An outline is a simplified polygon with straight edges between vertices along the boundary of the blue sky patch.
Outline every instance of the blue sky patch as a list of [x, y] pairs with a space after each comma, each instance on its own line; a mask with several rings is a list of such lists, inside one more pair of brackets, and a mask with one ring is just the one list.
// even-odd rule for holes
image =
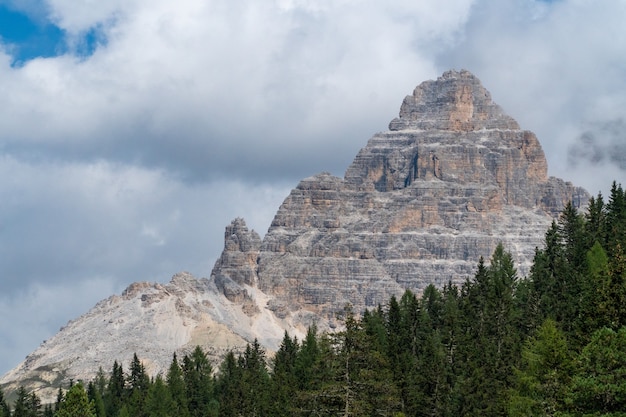
[[79, 40], [74, 43], [74, 50], [70, 51], [66, 32], [51, 22], [32, 19], [29, 15], [0, 4], [0, 44], [12, 57], [12, 66], [17, 67], [34, 58], [59, 56], [70, 52], [79, 57], [85, 58], [93, 54], [98, 46], [106, 42], [98, 27], [87, 30]]

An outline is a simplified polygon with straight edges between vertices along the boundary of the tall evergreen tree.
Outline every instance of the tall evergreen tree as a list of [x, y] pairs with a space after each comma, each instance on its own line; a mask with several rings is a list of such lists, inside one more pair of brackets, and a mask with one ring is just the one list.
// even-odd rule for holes
[[78, 383], [73, 385], [68, 391], [59, 409], [55, 414], [56, 417], [96, 417], [93, 402], [89, 400], [84, 388], [81, 383]]
[[4, 396], [4, 392], [0, 387], [0, 417], [10, 417], [11, 413], [10, 408]]
[[233, 352], [229, 351], [221, 363], [218, 375], [216, 391], [219, 399], [219, 415], [222, 417], [234, 417], [240, 415], [240, 409], [243, 395], [242, 388], [242, 369], [238, 366], [238, 362]]
[[114, 361], [111, 375], [108, 382], [104, 398], [105, 408], [107, 417], [117, 417], [123, 405], [125, 398], [125, 382], [126, 382], [122, 365], [118, 364], [118, 362]]
[[260, 345], [256, 338], [252, 344], [248, 344], [240, 362], [242, 369], [242, 397], [241, 410], [243, 414], [249, 416], [260, 416], [267, 415], [269, 411], [269, 377], [264, 350]]
[[297, 389], [296, 363], [299, 346], [296, 338], [292, 339], [286, 331], [280, 346], [273, 359], [273, 364], [271, 376], [271, 387], [270, 400], [271, 404], [270, 408], [272, 416], [293, 416]]
[[139, 417], [146, 416], [145, 411], [145, 403], [150, 382], [144, 366], [135, 352], [131, 363], [126, 385], [126, 403], [129, 413], [135, 417]]
[[565, 410], [565, 398], [573, 371], [573, 360], [570, 354], [565, 336], [557, 327], [553, 320], [547, 319], [537, 331], [535, 335], [524, 343], [520, 368], [515, 370], [515, 377], [513, 387], [510, 392], [508, 407], [509, 416], [515, 417], [532, 416], [553, 416]]
[[154, 381], [150, 386], [147, 393], [145, 405], [146, 411], [146, 415], [150, 417], [178, 417], [180, 414], [177, 414], [178, 408], [176, 403], [173, 399], [169, 390], [161, 375], [160, 374], [156, 376]]
[[296, 387], [301, 391], [313, 388], [314, 372], [316, 365], [320, 359], [320, 350], [318, 344], [317, 326], [314, 324], [307, 329], [307, 333], [297, 354], [295, 361], [294, 370], [296, 378]]
[[626, 351], [626, 328], [624, 327], [616, 331], [604, 328], [597, 331], [592, 335], [590, 343], [584, 347], [577, 361], [578, 366], [573, 377], [568, 398], [568, 402], [570, 409], [574, 415], [623, 416], [626, 409]]
[[106, 417], [105, 406], [100, 392], [97, 387], [96, 383], [97, 379], [94, 381], [89, 382], [87, 389], [87, 394], [88, 398], [93, 404], [95, 417]]
[[182, 369], [187, 395], [187, 404], [190, 415], [195, 416], [210, 416], [217, 415], [218, 410], [218, 406], [217, 402], [214, 398], [214, 392], [212, 372], [212, 367], [205, 353], [201, 347], [197, 346], [190, 355], [184, 357]]
[[185, 384], [181, 367], [179, 365], [176, 353], [174, 353], [172, 361], [168, 369], [166, 380], [169, 391], [173, 400], [176, 405], [175, 415], [181, 417], [189, 417], [189, 411], [187, 403], [187, 398]]
[[474, 280], [464, 285], [462, 306], [467, 328], [463, 341], [465, 352], [465, 374], [463, 378], [461, 413], [467, 415], [500, 416], [506, 412], [507, 398], [507, 389], [510, 385], [513, 367], [517, 365], [516, 360], [519, 356], [520, 334], [516, 326], [518, 312], [515, 308], [515, 296], [517, 277], [511, 255], [505, 251], [502, 245], [498, 245], [492, 257], [490, 266], [486, 267], [480, 261]]

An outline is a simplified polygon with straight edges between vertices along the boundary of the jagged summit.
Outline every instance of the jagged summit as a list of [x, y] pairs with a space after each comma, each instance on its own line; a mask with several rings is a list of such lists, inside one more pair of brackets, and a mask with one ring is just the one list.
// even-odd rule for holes
[[73, 321], [0, 380], [14, 387], [26, 380], [34, 387], [48, 387], [51, 400], [57, 392], [53, 385], [65, 378], [85, 378], [96, 373], [99, 366], [109, 370], [114, 359], [129, 360], [135, 352], [156, 371], [166, 369], [173, 353], [199, 344], [215, 356], [257, 338], [269, 351], [277, 348], [285, 329], [295, 336], [315, 322], [321, 330], [336, 326], [336, 314], [349, 302], [356, 311], [375, 307], [407, 289], [419, 292], [430, 284], [461, 283], [474, 273], [479, 257], [489, 258], [499, 242], [512, 254], [520, 275], [528, 273], [536, 246], [541, 246], [546, 229], [569, 201], [581, 206], [590, 197], [585, 190], [548, 175], [547, 163], [541, 145], [533, 133], [523, 129], [495, 103], [477, 78], [467, 71], [448, 71], [436, 80], [422, 83], [402, 103], [399, 116], [390, 123], [389, 130], [373, 136], [347, 169], [343, 179], [324, 172], [302, 180], [282, 202], [263, 240], [238, 217], [225, 228], [223, 251], [208, 278], [198, 279], [185, 272], [175, 275], [169, 284], [134, 283], [120, 296], [109, 297], [84, 315]]
[[485, 129], [519, 130], [519, 125], [515, 120], [504, 113], [500, 107], [492, 101], [490, 93], [483, 87], [479, 79], [467, 70], [456, 71], [452, 70], [446, 72], [435, 81], [425, 81], [415, 88], [413, 95], [407, 96], [402, 103], [399, 117], [391, 121], [389, 127], [390, 131], [409, 130], [446, 130], [467, 132]]

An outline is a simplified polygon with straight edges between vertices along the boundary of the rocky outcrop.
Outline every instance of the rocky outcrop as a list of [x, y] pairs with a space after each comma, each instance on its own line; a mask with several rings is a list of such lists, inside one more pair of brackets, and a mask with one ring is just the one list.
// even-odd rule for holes
[[[136, 352], [150, 375], [166, 373], [175, 351], [181, 356], [191, 352], [197, 345], [201, 346], [215, 366], [229, 350], [243, 351], [247, 343], [255, 338], [270, 351], [277, 349], [285, 330], [295, 335], [302, 335], [299, 330], [279, 321], [266, 309], [252, 316], [245, 314], [240, 304], [231, 302], [207, 279], [198, 279], [188, 273], [178, 273], [166, 285], [144, 282], [132, 284], [120, 295], [114, 295], [100, 302], [87, 313], [70, 322], [32, 353], [17, 367], [2, 377], [0, 383], [5, 393], [14, 392], [21, 385], [34, 392], [45, 402], [54, 402], [59, 385], [67, 386], [69, 380], [91, 380], [100, 367], [109, 372], [115, 360], [126, 368]], [[255, 299], [263, 300], [263, 296], [253, 295]]]
[[488, 258], [500, 241], [514, 255], [520, 275], [528, 272], [536, 246], [540, 245], [546, 229], [568, 201], [583, 205], [589, 196], [584, 190], [547, 175], [547, 163], [541, 146], [534, 133], [524, 130], [493, 101], [478, 79], [467, 71], [449, 71], [437, 80], [424, 82], [403, 102], [399, 116], [390, 123], [389, 131], [376, 134], [358, 154], [342, 179], [325, 173], [303, 180], [290, 194], [279, 209], [263, 242], [258, 260], [257, 275], [261, 289], [273, 297], [272, 306], [282, 316], [304, 309], [329, 317], [349, 302], [358, 309], [373, 307], [408, 288], [418, 292], [431, 283], [441, 286], [449, 281], [459, 283], [471, 276], [480, 257]]
[[243, 219], [237, 217], [226, 229], [224, 250], [212, 270], [211, 278], [217, 287], [230, 301], [241, 304], [244, 311], [251, 316], [259, 311], [258, 307], [245, 287], [257, 285], [257, 275], [256, 270], [259, 253], [261, 246], [261, 239], [257, 233], [248, 229]]

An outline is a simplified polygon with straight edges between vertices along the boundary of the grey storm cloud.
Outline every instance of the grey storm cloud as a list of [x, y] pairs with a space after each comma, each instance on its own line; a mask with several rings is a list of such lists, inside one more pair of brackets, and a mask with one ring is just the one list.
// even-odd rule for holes
[[94, 303], [134, 281], [165, 281], [181, 269], [207, 277], [222, 248], [224, 228], [234, 217], [242, 217], [263, 236], [281, 202], [300, 179], [326, 170], [341, 177], [354, 156], [374, 133], [386, 130], [404, 98], [419, 82], [435, 78], [448, 68], [468, 69], [477, 75], [495, 100], [524, 127], [537, 133], [547, 155], [550, 173], [587, 187], [593, 193], [624, 176], [623, 165], [599, 166], [584, 153], [585, 140], [592, 138], [600, 156], [622, 144], [618, 126], [614, 134], [597, 127], [626, 119], [625, 2], [511, 0], [499, 2], [483, 0], [444, 0], [371, 2], [360, 0], [323, 0], [225, 1], [114, 0], [103, 2], [77, 2], [73, 0], [28, 0], [19, 8], [61, 27], [77, 50], [86, 31], [96, 30], [100, 42], [92, 55], [85, 57], [71, 53], [11, 66], [10, 50], [0, 45], [0, 311], [4, 319], [0, 341], [0, 371], [9, 369], [68, 320], [85, 312]]

